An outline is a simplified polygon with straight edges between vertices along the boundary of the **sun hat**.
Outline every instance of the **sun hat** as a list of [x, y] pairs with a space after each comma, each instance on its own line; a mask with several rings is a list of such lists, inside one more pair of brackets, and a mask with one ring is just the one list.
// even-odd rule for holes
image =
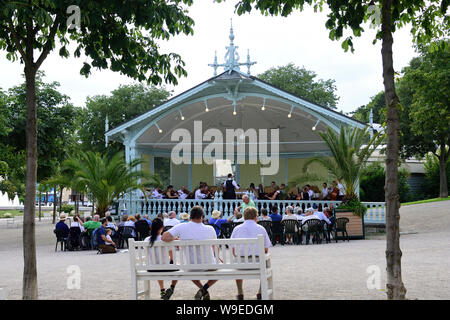
[[215, 219], [216, 219], [220, 218], [221, 214], [221, 212], [217, 210], [214, 210], [212, 213], [212, 218]]
[[66, 215], [63, 213], [61, 213], [59, 217], [59, 220], [64, 221], [66, 219]]
[[188, 220], [189, 218], [189, 214], [185, 212], [184, 212], [180, 214], [180, 218], [183, 220]]

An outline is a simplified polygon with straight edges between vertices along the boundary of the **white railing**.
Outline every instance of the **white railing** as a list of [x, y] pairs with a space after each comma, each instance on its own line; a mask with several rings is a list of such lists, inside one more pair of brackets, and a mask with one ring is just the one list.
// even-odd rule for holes
[[[126, 197], [119, 200], [118, 212], [135, 215], [134, 214], [138, 213], [142, 215], [147, 214], [152, 218], [158, 214], [164, 212], [175, 211], [178, 215], [183, 212], [189, 212], [192, 207], [196, 205], [200, 205], [204, 208], [205, 214], [208, 219], [211, 215], [213, 210], [218, 210], [222, 212], [222, 216], [226, 218], [233, 215], [234, 209], [238, 207], [242, 202], [242, 200], [225, 200], [220, 197], [215, 197], [215, 199], [146, 199], [138, 199]], [[295, 207], [300, 206], [304, 210], [316, 204], [320, 207], [337, 208], [342, 201], [314, 200], [303, 201], [301, 200], [254, 200], [255, 204], [259, 211], [265, 207], [268, 211], [275, 205], [279, 208], [279, 212], [285, 213], [285, 207], [289, 205]], [[364, 224], [385, 224], [385, 202], [362, 202], [368, 209], [364, 218]]]

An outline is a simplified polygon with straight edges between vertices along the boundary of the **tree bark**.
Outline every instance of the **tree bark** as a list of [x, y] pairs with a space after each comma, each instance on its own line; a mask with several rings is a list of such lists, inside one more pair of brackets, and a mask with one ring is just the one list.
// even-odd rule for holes
[[60, 190], [59, 205], [59, 214], [63, 213], [62, 212], [62, 202], [63, 190], [63, 186], [60, 186]]
[[446, 166], [448, 158], [448, 154], [446, 150], [446, 147], [445, 138], [441, 140], [440, 147], [439, 165], [440, 177], [440, 188], [439, 197], [444, 198], [448, 197], [448, 190], [447, 179]]
[[57, 186], [54, 186], [53, 205], [53, 214], [52, 223], [55, 224], [56, 222], [56, 214], [57, 198]]
[[23, 239], [24, 268], [23, 277], [23, 299], [28, 300], [37, 299], [38, 295], [36, 257], [35, 228], [35, 204], [37, 171], [37, 118], [36, 95], [35, 79], [36, 71], [33, 65], [33, 53], [32, 45], [27, 45], [27, 60], [25, 68], [26, 86], [27, 119], [26, 132], [26, 150], [27, 154], [26, 187], [24, 210]]
[[382, 56], [383, 76], [387, 111], [386, 115], [387, 129], [386, 166], [385, 189], [386, 211], [386, 251], [387, 273], [387, 281], [386, 286], [388, 299], [402, 300], [405, 299], [406, 289], [402, 281], [401, 268], [401, 258], [399, 224], [400, 217], [399, 213], [400, 201], [399, 203], [398, 184], [399, 130], [399, 125], [398, 108], [399, 100], [395, 90], [392, 48], [393, 41], [392, 32], [392, 0], [382, 0], [382, 48], [381, 52]]

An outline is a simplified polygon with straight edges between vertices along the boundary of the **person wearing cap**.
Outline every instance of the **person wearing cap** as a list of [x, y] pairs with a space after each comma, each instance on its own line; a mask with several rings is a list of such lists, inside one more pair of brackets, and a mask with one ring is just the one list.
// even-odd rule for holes
[[180, 223], [185, 223], [189, 222], [189, 214], [186, 212], [184, 212], [180, 214], [180, 219], [181, 219]]
[[214, 210], [210, 219], [209, 220], [209, 225], [213, 226], [216, 232], [217, 236], [221, 235], [220, 234], [221, 225], [224, 223], [228, 222], [228, 220], [226, 219], [221, 218], [221, 212], [217, 210]]
[[62, 212], [59, 218], [59, 222], [55, 225], [55, 230], [61, 230], [62, 232], [63, 238], [67, 238], [69, 234], [69, 228], [65, 222], [66, 218], [65, 214], [63, 213]]

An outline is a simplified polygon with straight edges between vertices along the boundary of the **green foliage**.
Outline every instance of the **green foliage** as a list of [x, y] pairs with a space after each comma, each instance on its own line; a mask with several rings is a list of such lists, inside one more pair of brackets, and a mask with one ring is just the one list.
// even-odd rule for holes
[[143, 188], [139, 181], [142, 178], [146, 178], [145, 174], [136, 168], [142, 163], [142, 160], [137, 159], [128, 164], [125, 162], [123, 153], [120, 152], [110, 157], [89, 151], [87, 152], [82, 152], [78, 155], [67, 159], [64, 163], [62, 172], [71, 183], [75, 190], [91, 194], [94, 199], [97, 214], [103, 216], [115, 199], [121, 198], [124, 194], [130, 191]]
[[[42, 79], [43, 73], [39, 73], [36, 82], [36, 90], [38, 113], [37, 112], [38, 130], [38, 182], [52, 175], [55, 167], [65, 159], [69, 153], [71, 153], [76, 143], [76, 119], [79, 109], [70, 104], [68, 97], [58, 91], [59, 83], [55, 82], [49, 83], [45, 83]], [[7, 104], [7, 120], [11, 128], [7, 134], [0, 137], [0, 142], [1, 160], [7, 163], [9, 168], [8, 178], [16, 187], [17, 191], [23, 189], [17, 185], [22, 184], [25, 180], [25, 161], [26, 139], [25, 131], [27, 122], [26, 109], [26, 85], [22, 84], [12, 88], [8, 91]]]
[[81, 150], [103, 153], [110, 152], [113, 154], [123, 150], [123, 144], [115, 142], [109, 142], [108, 147], [105, 146], [105, 123], [106, 115], [108, 118], [110, 130], [111, 129], [129, 120], [150, 110], [159, 105], [169, 97], [171, 93], [163, 88], [149, 87], [140, 84], [138, 85], [132, 85], [120, 86], [117, 90], [112, 91], [111, 96], [95, 96], [87, 99], [86, 108], [82, 109], [78, 120], [79, 128], [78, 133], [81, 144]]
[[335, 80], [330, 79], [326, 80], [319, 79], [316, 81], [317, 74], [302, 67], [298, 67], [291, 63], [287, 65], [275, 68], [271, 68], [258, 76], [261, 80], [268, 82], [272, 85], [306, 99], [314, 103], [334, 109], [339, 99], [336, 95], [336, 91]]
[[62, 211], [67, 214], [68, 214], [74, 210], [74, 206], [72, 205], [67, 204], [63, 204], [61, 207]]
[[357, 198], [356, 193], [357, 186], [369, 158], [376, 149], [382, 142], [384, 135], [377, 133], [371, 139], [368, 128], [363, 130], [356, 128], [350, 128], [341, 126], [340, 133], [336, 133], [330, 128], [325, 132], [318, 132], [329, 148], [332, 155], [331, 157], [313, 157], [304, 164], [303, 170], [306, 171], [310, 164], [316, 162], [328, 169], [333, 176], [342, 182], [346, 190], [346, 199], [352, 199]]
[[[425, 157], [425, 161], [424, 165], [425, 169], [425, 181], [423, 185], [422, 192], [425, 198], [433, 198], [439, 195], [440, 171], [439, 164], [439, 160], [436, 156], [428, 153]], [[447, 160], [446, 165], [447, 186], [450, 187], [450, 160]]]
[[343, 204], [339, 205], [339, 209], [342, 209], [352, 211], [355, 216], [360, 216], [358, 217], [364, 216], [367, 211], [367, 207], [358, 199], [357, 198], [353, 198], [348, 201], [344, 202]]
[[[325, 27], [330, 30], [329, 37], [332, 40], [342, 40], [342, 48], [346, 51], [350, 50], [354, 51], [353, 41], [355, 37], [360, 37], [365, 30], [363, 26], [368, 22], [375, 26], [377, 33], [373, 43], [382, 38], [382, 31], [376, 20], [376, 15], [374, 15], [374, 7], [381, 10], [382, 2], [354, 0], [238, 0], [236, 7], [239, 15], [249, 12], [254, 8], [266, 15], [275, 15], [288, 16], [295, 10], [302, 11], [305, 5], [309, 5], [313, 6], [315, 11], [320, 10], [321, 12], [325, 3], [330, 11]], [[429, 43], [433, 39], [442, 38], [449, 35], [449, 17], [446, 13], [449, 1], [433, 0], [428, 1], [418, 0], [411, 1], [392, 1], [391, 19], [392, 23], [392, 32], [406, 25], [412, 25], [411, 31], [414, 41], [418, 44]], [[351, 32], [351, 36], [347, 34]]]
[[[186, 15], [186, 7], [192, 5], [192, 0], [146, 1], [141, 0], [124, 2], [117, 0], [100, 1], [75, 0], [71, 2], [50, 0], [40, 1], [41, 0], [23, 1], [19, 0], [9, 1], [5, 0], [0, 11], [0, 49], [6, 51], [6, 57], [13, 61], [19, 57], [23, 60], [27, 60], [25, 43], [29, 42], [38, 55], [35, 62], [37, 70], [52, 49], [57, 51], [61, 57], [68, 57], [71, 53], [69, 44], [74, 43], [72, 55], [79, 58], [82, 53], [88, 57], [83, 63], [80, 73], [88, 77], [92, 67], [99, 69], [110, 69], [121, 73], [140, 81], [146, 80], [150, 83], [159, 84], [163, 81], [176, 84], [177, 78], [186, 74], [184, 63], [179, 55], [174, 53], [160, 54], [157, 42], [161, 40], [168, 40], [173, 35], [183, 33], [187, 35], [192, 34], [194, 21]], [[69, 5], [77, 5], [80, 10], [80, 28], [68, 28], [67, 20], [71, 16], [66, 12]], [[26, 27], [31, 24], [31, 30]]]
[[376, 123], [383, 124], [386, 120], [385, 112], [386, 110], [385, 99], [385, 95], [383, 90], [376, 95], [372, 97], [370, 102], [366, 105], [361, 106], [351, 113], [353, 118], [362, 122], [368, 123], [369, 119], [370, 109], [373, 113], [373, 122]]
[[[361, 175], [360, 184], [360, 200], [366, 202], [385, 202], [385, 192], [384, 188], [385, 184], [385, 168], [381, 163], [375, 162], [364, 169]], [[409, 173], [405, 168], [400, 168], [398, 174], [399, 194], [400, 202], [404, 202], [412, 200], [411, 190], [407, 180]]]

